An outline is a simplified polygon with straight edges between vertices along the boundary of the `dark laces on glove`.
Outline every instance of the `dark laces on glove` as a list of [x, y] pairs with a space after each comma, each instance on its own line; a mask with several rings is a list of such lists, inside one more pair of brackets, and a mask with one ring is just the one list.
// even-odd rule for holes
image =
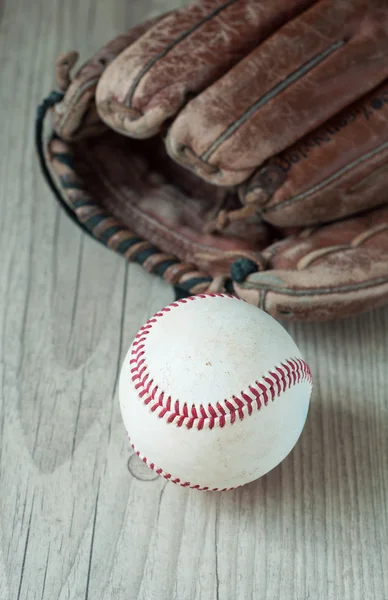
[[[134, 250], [131, 254], [131, 260], [145, 267], [149, 272], [163, 277], [168, 269], [176, 268], [178, 281], [174, 285], [177, 298], [182, 298], [197, 293], [206, 291], [211, 285], [213, 281], [211, 277], [198, 272], [195, 265], [183, 264], [178, 258], [168, 257], [158, 248], [129, 231], [118, 221], [100, 236], [94, 234], [94, 230], [98, 228], [104, 220], [109, 219], [112, 223], [112, 215], [108, 214], [103, 208], [94, 204], [86, 189], [82, 189], [82, 182], [78, 179], [74, 183], [73, 191], [71, 178], [60, 180], [60, 185], [57, 185], [51, 172], [48, 167], [48, 162], [45, 155], [44, 130], [44, 124], [47, 114], [55, 105], [63, 100], [65, 92], [53, 90], [43, 101], [37, 109], [35, 128], [35, 145], [41, 171], [50, 189], [69, 217], [90, 236], [109, 248], [109, 239], [121, 231], [126, 233], [124, 242], [116, 248], [118, 252], [127, 256], [128, 250]], [[68, 151], [52, 155], [54, 159], [66, 166], [74, 172], [74, 161], [70, 145], [67, 145]], [[85, 206], [96, 207], [98, 214], [94, 214], [92, 218], [83, 221], [79, 213]], [[71, 199], [61, 191], [61, 186], [68, 192], [77, 191], [76, 199], [73, 204]], [[56, 134], [51, 134], [51, 140], [60, 139]], [[184, 277], [188, 272], [192, 272], [193, 276], [189, 278]]]
[[[95, 234], [94, 230], [98, 229], [103, 221], [109, 219], [112, 223], [112, 215], [107, 213], [102, 207], [96, 205], [78, 178], [72, 182], [71, 178], [67, 177], [59, 180], [58, 186], [49, 168], [45, 153], [44, 130], [44, 125], [47, 114], [56, 104], [62, 101], [65, 95], [64, 91], [53, 90], [38, 107], [36, 116], [35, 131], [35, 145], [41, 171], [50, 189], [68, 216], [86, 233], [104, 245], [110, 247], [110, 239], [120, 232], [125, 232], [125, 240], [115, 250], [127, 257], [130, 250], [130, 260], [143, 266], [151, 273], [164, 277], [168, 269], [176, 269], [178, 281], [174, 285], [176, 298], [182, 298], [194, 294], [208, 291], [223, 291], [218, 289], [221, 284], [225, 291], [234, 294], [233, 281], [241, 283], [250, 274], [258, 270], [258, 266], [254, 261], [244, 258], [237, 260], [233, 265], [231, 271], [231, 279], [225, 279], [219, 284], [209, 276], [198, 272], [196, 266], [183, 263], [176, 257], [167, 257], [160, 249], [126, 229], [119, 221], [105, 230], [102, 235]], [[52, 158], [64, 165], [74, 172], [74, 160], [70, 144], [66, 144], [67, 151], [53, 154]], [[80, 214], [85, 207], [96, 208], [98, 213], [85, 221]], [[76, 192], [74, 201], [63, 190]], [[50, 140], [60, 139], [54, 132]], [[184, 278], [187, 272], [192, 272], [193, 276]], [[60, 85], [63, 89], [68, 86]]]
[[54, 90], [43, 101], [38, 107], [37, 111], [35, 127], [35, 145], [40, 167], [44, 177], [50, 189], [65, 211], [68, 216], [85, 231], [88, 235], [92, 236], [92, 234], [84, 224], [80, 223], [73, 211], [65, 200], [61, 192], [57, 186], [52, 175], [47, 166], [44, 149], [44, 123], [47, 113], [52, 107], [63, 99], [65, 93]]

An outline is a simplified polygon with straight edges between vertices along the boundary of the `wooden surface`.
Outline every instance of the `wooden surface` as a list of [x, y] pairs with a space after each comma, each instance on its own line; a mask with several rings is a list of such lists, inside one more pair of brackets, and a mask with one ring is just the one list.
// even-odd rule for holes
[[315, 386], [310, 413], [302, 437], [290, 456], [269, 475], [235, 492], [222, 494], [188, 491], [157, 478], [131, 453], [120, 417], [116, 385], [123, 355], [141, 323], [173, 298], [170, 288], [86, 237], [62, 213], [43, 182], [35, 161], [32, 130], [36, 105], [53, 86], [53, 62], [59, 51], [78, 49], [84, 59], [110, 37], [143, 18], [175, 5], [170, 0], [7, 0], [0, 23], [0, 94], [1, 128], [0, 190], [1, 206], [0, 316], [1, 320], [0, 405], [0, 600], [388, 600], [388, 546], [387, 523], [388, 489], [388, 309], [336, 324], [292, 326], [288, 327], [313, 369]]

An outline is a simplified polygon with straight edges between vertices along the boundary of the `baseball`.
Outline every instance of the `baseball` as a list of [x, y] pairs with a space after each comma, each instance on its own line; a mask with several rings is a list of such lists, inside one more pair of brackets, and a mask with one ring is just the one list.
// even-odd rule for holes
[[178, 485], [203, 490], [225, 491], [248, 483], [269, 472], [287, 456], [297, 442], [306, 421], [312, 387], [311, 371], [292, 338], [276, 320], [263, 311], [233, 296], [225, 294], [200, 294], [173, 303], [157, 312], [138, 332], [126, 356], [120, 373], [119, 394], [122, 418], [133, 448], [140, 458], [155, 472]]

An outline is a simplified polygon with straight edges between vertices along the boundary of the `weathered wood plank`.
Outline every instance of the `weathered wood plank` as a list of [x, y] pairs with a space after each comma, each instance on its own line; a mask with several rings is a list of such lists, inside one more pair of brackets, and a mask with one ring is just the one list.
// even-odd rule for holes
[[277, 469], [253, 484], [223, 495], [184, 490], [156, 477], [133, 455], [125, 436], [118, 405], [117, 379], [122, 360], [134, 334], [147, 317], [172, 299], [172, 289], [81, 234], [60, 210], [42, 181], [35, 161], [32, 132], [35, 106], [53, 86], [53, 61], [60, 50], [80, 49], [82, 60], [126, 26], [176, 5], [173, 0], [103, 1], [8, 0], [0, 24], [0, 107], [2, 124], [0, 174], [1, 219], [0, 224], [0, 325], [1, 331], [0, 398], [0, 600], [265, 600], [327, 600], [384, 600], [388, 598], [388, 541], [387, 518], [388, 494], [388, 374], [387, 309], [330, 325], [296, 325], [288, 327], [310, 363], [315, 377], [315, 388], [307, 425], [294, 451]]

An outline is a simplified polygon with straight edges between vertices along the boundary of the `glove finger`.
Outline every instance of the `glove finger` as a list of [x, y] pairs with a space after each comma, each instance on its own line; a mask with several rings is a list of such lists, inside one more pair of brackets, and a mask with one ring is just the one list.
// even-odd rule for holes
[[236, 185], [247, 179], [263, 162], [287, 148], [384, 81], [388, 75], [388, 12], [379, 0], [322, 0], [292, 20], [261, 44], [217, 82], [188, 104], [172, 125], [167, 140], [168, 153], [176, 160], [194, 170], [202, 177], [215, 184]]
[[204, 89], [226, 72], [261, 41], [285, 22], [317, 0], [264, 0], [260, 3], [255, 0], [200, 0], [186, 8], [174, 11], [133, 45], [127, 48], [105, 72], [97, 88], [97, 106], [102, 119], [116, 131], [137, 138], [150, 137], [159, 131], [168, 119], [175, 116], [188, 99]]
[[242, 187], [240, 196], [243, 203], [255, 205], [265, 220], [279, 227], [313, 225], [336, 220], [388, 202], [388, 79], [383, 85], [317, 130], [267, 163]]
[[106, 68], [120, 53], [160, 20], [160, 18], [153, 18], [133, 28], [112, 40], [101, 49], [88, 61], [79, 68], [71, 82], [70, 73], [78, 58], [76, 51], [59, 56], [56, 63], [57, 87], [65, 93], [64, 99], [56, 105], [52, 113], [53, 128], [62, 139], [69, 140], [87, 136], [101, 132], [102, 123], [95, 107], [95, 93], [98, 81]]
[[274, 244], [263, 253], [268, 262], [268, 271], [249, 274], [243, 283], [234, 283], [235, 292], [247, 301], [260, 307], [279, 319], [320, 321], [353, 315], [385, 305], [388, 301], [388, 205], [359, 217], [314, 230], [307, 230], [299, 235]]

